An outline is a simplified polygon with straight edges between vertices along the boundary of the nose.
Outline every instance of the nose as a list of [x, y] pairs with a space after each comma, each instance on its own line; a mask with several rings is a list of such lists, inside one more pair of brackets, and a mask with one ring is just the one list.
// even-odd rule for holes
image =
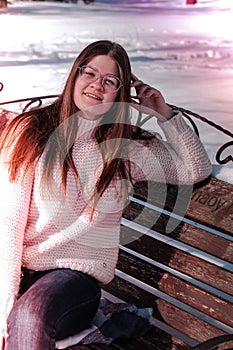
[[102, 91], [104, 90], [103, 84], [102, 82], [102, 78], [100, 77], [98, 78], [93, 82], [92, 81], [91, 86], [93, 86], [98, 89]]

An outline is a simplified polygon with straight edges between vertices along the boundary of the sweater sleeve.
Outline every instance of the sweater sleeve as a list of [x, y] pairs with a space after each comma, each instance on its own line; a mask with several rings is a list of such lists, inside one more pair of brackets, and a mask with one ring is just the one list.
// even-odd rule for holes
[[201, 142], [197, 136], [185, 121], [181, 113], [164, 122], [158, 122], [165, 136], [165, 140], [156, 136], [147, 144], [139, 147], [135, 156], [137, 165], [142, 170], [138, 173], [143, 173], [143, 178], [137, 178], [136, 181], [145, 180], [173, 184], [192, 184], [203, 180], [211, 174], [212, 168], [210, 161], [204, 148]]
[[27, 222], [28, 211], [30, 202], [33, 178], [32, 174], [27, 174], [22, 183], [22, 169], [18, 174], [17, 179], [13, 182], [9, 181], [8, 171], [3, 161], [0, 156], [0, 196], [1, 200], [0, 205], [0, 249], [1, 253], [0, 266], [0, 274], [1, 278], [0, 289], [0, 336], [6, 336], [6, 320], [18, 295], [21, 271], [21, 265], [23, 245], [24, 233]]

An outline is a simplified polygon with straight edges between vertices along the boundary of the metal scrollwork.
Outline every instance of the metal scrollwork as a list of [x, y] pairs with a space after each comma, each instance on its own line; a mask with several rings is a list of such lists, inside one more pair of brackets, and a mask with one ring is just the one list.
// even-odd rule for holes
[[51, 99], [58, 97], [58, 95], [44, 95], [46, 96], [42, 96], [27, 98], [14, 100], [2, 102], [1, 101], [0, 105], [4, 105], [16, 103], [20, 103], [29, 101], [22, 110], [22, 112], [24, 112], [31, 106], [35, 103], [39, 104], [36, 106], [39, 107], [42, 105], [44, 99], [48, 99], [53, 98]]
[[[186, 109], [172, 105], [168, 105], [173, 109], [176, 109], [181, 111], [185, 117], [186, 116], [188, 118], [194, 128], [194, 129], [198, 136], [198, 133], [197, 128], [193, 120], [190, 116], [192, 116], [208, 124], [213, 127], [229, 136], [233, 139], [233, 133], [232, 133], [228, 130], [208, 119], [198, 114]], [[220, 164], [222, 165], [227, 163], [231, 161], [233, 161], [233, 156], [231, 155], [226, 156], [224, 159], [220, 159], [223, 152], [227, 148], [231, 146], [233, 146], [233, 141], [231, 141], [224, 144], [224, 145], [220, 147], [216, 154], [216, 161]]]
[[232, 146], [233, 146], [233, 141], [231, 141], [224, 144], [224, 145], [220, 147], [216, 154], [216, 161], [220, 164], [225, 164], [231, 161], [233, 161], [233, 157], [232, 155], [228, 155], [228, 156], [221, 160], [220, 157], [224, 150], [229, 147]]

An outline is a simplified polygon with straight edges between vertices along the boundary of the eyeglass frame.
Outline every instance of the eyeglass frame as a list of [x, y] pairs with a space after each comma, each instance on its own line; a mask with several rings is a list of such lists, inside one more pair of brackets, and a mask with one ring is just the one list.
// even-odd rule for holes
[[78, 67], [79, 72], [80, 76], [85, 68], [90, 68], [97, 72], [99, 75], [96, 79], [91, 82], [93, 82], [97, 81], [100, 78], [102, 78], [101, 82], [101, 86], [102, 84], [103, 88], [105, 88], [103, 84], [104, 79], [107, 77], [111, 77], [116, 79], [119, 83], [119, 85], [116, 90], [115, 90], [111, 92], [109, 90], [109, 93], [114, 93], [119, 91], [119, 90], [123, 85], [122, 80], [121, 82], [120, 78], [115, 75], [110, 73], [106, 74], [103, 76], [101, 76], [100, 72], [94, 67], [90, 65], [83, 65], [85, 66]]

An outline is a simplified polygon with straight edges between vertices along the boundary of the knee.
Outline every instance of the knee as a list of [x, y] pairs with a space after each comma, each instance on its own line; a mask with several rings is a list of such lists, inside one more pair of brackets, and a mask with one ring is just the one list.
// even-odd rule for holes
[[8, 336], [6, 340], [6, 350], [13, 350], [11, 349], [20, 350], [45, 349], [55, 348], [55, 345], [52, 348], [51, 344], [55, 344], [55, 332], [54, 328], [47, 322], [45, 309], [39, 305], [30, 301], [29, 299], [25, 298], [21, 300], [22, 296], [16, 303], [12, 309], [10, 314], [8, 318]]
[[12, 309], [8, 318], [8, 332], [13, 330], [19, 332], [23, 334], [27, 333], [31, 331], [33, 332], [38, 327], [43, 328], [43, 324], [45, 324], [46, 320], [46, 308], [41, 301], [30, 298], [29, 296], [25, 294], [16, 302]]
[[24, 333], [29, 331], [29, 327], [33, 329], [34, 328], [39, 316], [40, 316], [37, 310], [37, 306], [36, 305], [32, 305], [26, 298], [23, 303], [22, 300], [18, 300], [15, 305], [14, 305], [8, 318], [8, 331], [12, 331], [12, 330]]

